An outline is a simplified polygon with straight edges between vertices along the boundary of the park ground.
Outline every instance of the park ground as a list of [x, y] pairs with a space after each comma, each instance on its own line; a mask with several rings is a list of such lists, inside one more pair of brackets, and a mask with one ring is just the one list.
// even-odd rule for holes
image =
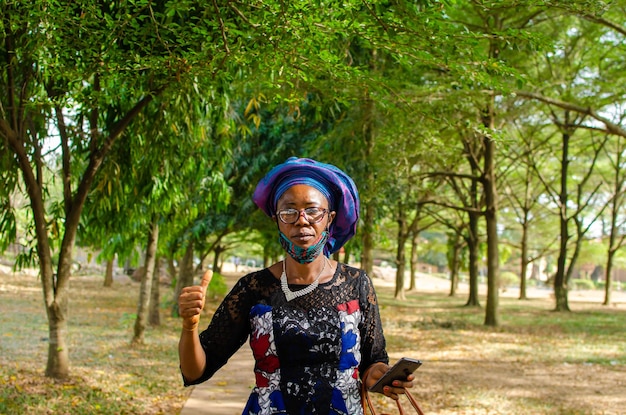
[[[425, 364], [418, 370], [414, 394], [427, 414], [506, 414], [611, 415], [626, 413], [626, 293], [614, 291], [612, 306], [602, 306], [603, 293], [599, 291], [571, 291], [570, 296], [571, 313], [554, 313], [550, 289], [529, 289], [529, 300], [520, 301], [514, 288], [508, 289], [500, 295], [501, 326], [493, 328], [483, 326], [485, 299], [481, 291], [482, 308], [465, 308], [466, 287], [461, 286], [457, 297], [448, 297], [449, 283], [444, 279], [421, 274], [417, 281], [418, 291], [407, 293], [407, 301], [399, 302], [393, 298], [393, 272], [383, 269], [382, 278], [375, 278], [391, 360], [404, 356], [419, 357]], [[247, 367], [247, 344], [242, 350], [240, 360], [227, 365], [217, 378], [197, 388], [182, 388], [176, 355], [179, 321], [169, 316], [167, 309], [169, 299], [163, 299], [162, 325], [148, 330], [145, 346], [130, 346], [139, 285], [120, 275], [112, 288], [102, 288], [102, 275], [90, 273], [73, 277], [71, 288], [70, 315], [68, 335], [71, 363], [71, 377], [64, 381], [54, 381], [43, 376], [47, 353], [47, 323], [42, 303], [41, 287], [35, 271], [12, 272], [8, 267], [0, 267], [0, 414], [185, 414], [238, 414], [254, 379]], [[203, 391], [215, 394], [193, 411], [194, 397], [202, 396]], [[225, 267], [224, 274], [228, 284], [232, 284], [241, 273]], [[216, 305], [209, 303], [205, 323]], [[388, 403], [380, 400], [376, 403], [383, 407]]]

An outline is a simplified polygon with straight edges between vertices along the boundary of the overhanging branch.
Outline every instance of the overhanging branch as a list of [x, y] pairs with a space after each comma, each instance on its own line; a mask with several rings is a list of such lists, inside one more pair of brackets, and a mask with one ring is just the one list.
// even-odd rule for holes
[[600, 115], [591, 107], [585, 107], [559, 100], [547, 97], [537, 93], [524, 91], [517, 91], [515, 94], [520, 97], [537, 100], [547, 104], [556, 106], [560, 108], [576, 112], [590, 117], [604, 124], [609, 133], [623, 137], [626, 137], [626, 130], [608, 119]]

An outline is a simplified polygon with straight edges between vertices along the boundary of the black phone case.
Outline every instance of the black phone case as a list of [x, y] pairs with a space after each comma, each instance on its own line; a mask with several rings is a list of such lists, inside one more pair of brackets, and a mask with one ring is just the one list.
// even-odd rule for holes
[[404, 357], [400, 359], [376, 382], [369, 390], [371, 392], [383, 393], [383, 387], [391, 384], [395, 380], [402, 380], [406, 379], [408, 375], [412, 374], [415, 370], [421, 366], [422, 362], [419, 360]]

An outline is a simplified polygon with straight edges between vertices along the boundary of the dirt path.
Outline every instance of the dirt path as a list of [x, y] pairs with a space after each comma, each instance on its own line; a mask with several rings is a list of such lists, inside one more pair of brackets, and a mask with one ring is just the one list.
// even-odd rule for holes
[[214, 377], [200, 385], [195, 386], [179, 415], [241, 415], [251, 389], [254, 384], [254, 377], [253, 370], [254, 364], [251, 351], [248, 345], [244, 345]]

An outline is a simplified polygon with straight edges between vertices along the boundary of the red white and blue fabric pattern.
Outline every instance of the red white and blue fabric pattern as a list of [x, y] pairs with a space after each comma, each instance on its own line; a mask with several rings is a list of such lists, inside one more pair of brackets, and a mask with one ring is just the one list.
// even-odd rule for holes
[[286, 306], [276, 308], [261, 304], [252, 308], [250, 322], [252, 329], [250, 343], [256, 363], [255, 367], [256, 383], [243, 413], [247, 415], [268, 414], [305, 414], [354, 415], [362, 413], [359, 395], [358, 365], [360, 361], [360, 336], [358, 328], [361, 320], [361, 313], [358, 301], [354, 300], [346, 304], [341, 304], [334, 310], [320, 308], [307, 311]]
[[[369, 277], [361, 270], [339, 263], [332, 279], [319, 285], [313, 292], [288, 301], [281, 289], [280, 280], [267, 269], [256, 271], [241, 278], [217, 309], [207, 329], [200, 333], [200, 342], [205, 352], [206, 362], [204, 373], [197, 379], [183, 379], [185, 385], [199, 384], [211, 378], [247, 340], [251, 347], [255, 361], [254, 375], [256, 384], [248, 400], [243, 415], [273, 415], [280, 414], [299, 415], [361, 415], [359, 377], [372, 363], [388, 361], [375, 290]], [[249, 374], [241, 373], [242, 378]]]

